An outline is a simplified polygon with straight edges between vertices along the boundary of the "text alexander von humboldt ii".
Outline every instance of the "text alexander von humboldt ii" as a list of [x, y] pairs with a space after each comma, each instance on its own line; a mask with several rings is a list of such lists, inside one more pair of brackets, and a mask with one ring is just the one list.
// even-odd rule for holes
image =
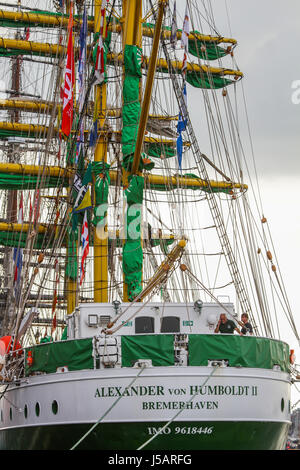
[[[258, 393], [257, 386], [224, 385], [208, 385], [202, 386], [192, 385], [182, 388], [171, 388], [158, 385], [149, 385], [147, 386], [134, 386], [128, 387], [117, 386], [101, 387], [97, 388], [94, 396], [97, 398], [140, 397], [159, 397], [154, 400], [148, 399], [142, 402], [142, 409], [146, 410], [163, 409], [179, 409], [183, 408], [190, 409], [216, 409], [220, 406], [217, 398], [229, 396], [245, 397], [250, 396], [257, 396]], [[195, 395], [195, 400], [187, 401], [178, 401], [179, 397], [189, 399]], [[201, 397], [204, 400], [198, 401], [196, 400]], [[173, 402], [172, 397], [178, 398]]]

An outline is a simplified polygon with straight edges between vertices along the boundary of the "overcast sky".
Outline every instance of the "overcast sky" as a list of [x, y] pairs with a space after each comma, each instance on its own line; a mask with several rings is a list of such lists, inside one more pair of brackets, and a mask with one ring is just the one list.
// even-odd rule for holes
[[[236, 64], [245, 76], [237, 85], [243, 88], [245, 96], [261, 196], [263, 211], [268, 220], [281, 272], [297, 328], [300, 336], [300, 276], [299, 271], [300, 261], [300, 103], [296, 104], [300, 97], [300, 0], [250, 0], [210, 0], [213, 10], [216, 27], [220, 35], [234, 38], [239, 42], [234, 52]], [[250, 160], [252, 156], [242, 99], [239, 99], [241, 123], [240, 131], [245, 153]], [[296, 350], [296, 362], [300, 364], [300, 348], [288, 324], [283, 330], [281, 338], [290, 344], [290, 348]], [[188, 103], [190, 109], [196, 101], [197, 93], [189, 86], [188, 93]], [[292, 405], [300, 399], [300, 384], [292, 388]], [[198, 135], [200, 111], [191, 114], [194, 126]], [[200, 9], [210, 4], [207, 0], [190, 0], [190, 4], [197, 4]], [[185, 0], [177, 0], [177, 8], [181, 14], [187, 4]], [[228, 67], [228, 59], [223, 63]], [[208, 149], [201, 147], [204, 152]], [[295, 89], [297, 84], [299, 92]]]
[[[253, 142], [256, 163], [260, 184], [264, 211], [272, 230], [272, 235], [296, 324], [300, 332], [300, 300], [299, 296], [300, 284], [300, 146], [300, 104], [293, 103], [293, 83], [300, 82], [300, 2], [296, 0], [253, 0], [249, 1], [227, 0], [227, 4], [230, 22], [230, 30], [226, 14], [225, 1], [212, 0], [217, 24], [224, 35], [222, 28], [226, 28], [226, 33], [237, 39], [238, 45], [235, 51], [236, 62], [244, 74], [243, 85], [245, 92]], [[296, 349], [298, 363], [300, 364], [300, 349], [287, 326], [286, 338], [292, 348]], [[300, 394], [294, 390], [292, 396], [294, 402], [300, 399]], [[300, 384], [296, 387], [300, 390]]]

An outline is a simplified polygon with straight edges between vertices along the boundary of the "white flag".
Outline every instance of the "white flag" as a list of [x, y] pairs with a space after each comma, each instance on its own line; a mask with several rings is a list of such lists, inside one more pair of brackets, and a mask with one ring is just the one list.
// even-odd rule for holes
[[182, 31], [181, 43], [181, 47], [185, 49], [185, 51], [188, 51], [188, 39], [190, 32], [189, 20], [188, 9], [188, 5], [186, 4], [185, 16], [184, 19]]

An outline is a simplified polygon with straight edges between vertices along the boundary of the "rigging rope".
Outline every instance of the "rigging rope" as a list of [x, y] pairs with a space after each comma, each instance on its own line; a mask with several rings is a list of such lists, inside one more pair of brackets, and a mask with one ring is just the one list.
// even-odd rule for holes
[[[186, 408], [181, 408], [175, 415], [172, 419], [167, 422], [163, 427], [158, 430], [156, 434], [155, 434], [148, 440], [137, 449], [137, 450], [141, 450], [145, 447], [152, 441], [160, 434], [164, 431], [164, 429], [170, 425], [185, 409]], [[215, 372], [219, 366], [219, 364], [217, 364], [213, 369], [209, 376], [208, 376], [204, 382], [200, 387], [200, 388], [204, 386], [209, 380]], [[193, 400], [198, 393], [197, 391], [187, 402], [187, 404], [188, 404], [193, 401]]]
[[127, 389], [133, 385], [133, 384], [143, 372], [146, 366], [144, 365], [143, 365], [138, 373], [130, 383], [127, 387], [125, 387], [124, 391], [113, 403], [107, 410], [98, 420], [70, 449], [70, 450], [74, 450], [98, 425], [107, 415], [117, 404], [125, 394]]

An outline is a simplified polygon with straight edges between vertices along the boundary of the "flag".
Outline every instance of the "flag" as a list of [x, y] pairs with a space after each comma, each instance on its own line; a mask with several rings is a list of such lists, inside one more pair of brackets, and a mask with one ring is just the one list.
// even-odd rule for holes
[[97, 46], [96, 58], [95, 67], [95, 77], [93, 85], [101, 85], [104, 81], [105, 77], [104, 54], [104, 40], [106, 37], [106, 33], [107, 33], [105, 25], [106, 6], [109, 0], [104, 0], [103, 3], [105, 6], [101, 8], [100, 17], [100, 25], [99, 36]]
[[97, 119], [96, 119], [93, 124], [92, 128], [90, 132], [89, 141], [89, 147], [94, 147], [96, 145], [97, 141], [98, 131], [97, 127], [98, 127]]
[[[20, 289], [20, 283], [22, 267], [23, 255], [23, 249], [19, 247], [15, 247], [17, 248], [14, 248], [13, 256], [14, 266], [14, 276], [13, 281], [15, 297], [16, 299], [19, 297]], [[21, 194], [19, 205], [18, 219], [18, 223], [23, 224], [24, 217], [23, 216], [23, 195]]]
[[[34, 199], [33, 216], [33, 224], [36, 224], [37, 220], [38, 221], [40, 209], [40, 191], [38, 188], [35, 193]], [[32, 212], [32, 206], [31, 208], [31, 214]], [[30, 202], [31, 204], [31, 201]]]
[[85, 83], [86, 61], [86, 49], [87, 27], [87, 15], [86, 8], [85, 6], [84, 11], [82, 25], [80, 31], [80, 37], [79, 44], [80, 42], [79, 62], [78, 67], [79, 89], [79, 114], [82, 111], [85, 98]]
[[174, 3], [174, 7], [172, 19], [171, 32], [171, 45], [174, 50], [175, 50], [177, 42], [177, 27], [176, 8], [176, 0]]
[[81, 237], [82, 253], [80, 271], [80, 286], [81, 286], [85, 276], [85, 262], [89, 252], [89, 236], [87, 218], [87, 211], [85, 211], [84, 216], [82, 227]]
[[83, 187], [84, 195], [80, 202], [73, 210], [74, 214], [75, 213], [81, 212], [92, 207], [92, 203], [91, 198], [90, 191], [88, 187]]
[[75, 200], [73, 208], [73, 213], [76, 213], [92, 207], [91, 198], [89, 189], [89, 185], [92, 181], [92, 166], [90, 162], [87, 168], [83, 177], [77, 172], [75, 176], [72, 190], [74, 190], [75, 196]]
[[75, 163], [77, 166], [80, 156], [84, 149], [84, 123], [82, 119], [81, 122], [78, 137], [77, 135], [76, 150], [75, 159]]
[[72, 4], [71, 2], [70, 14], [68, 26], [68, 35], [69, 33], [67, 52], [67, 60], [65, 72], [64, 88], [63, 95], [63, 110], [62, 117], [61, 130], [65, 136], [69, 136], [71, 131], [73, 119], [74, 105], [74, 94], [75, 72], [74, 54], [73, 41], [73, 21]]
[[102, 36], [99, 36], [97, 48], [96, 62], [95, 67], [95, 79], [93, 83], [95, 85], [101, 85], [104, 81], [105, 77], [104, 62], [104, 49]]
[[29, 27], [25, 27], [24, 30], [24, 40], [28, 41], [30, 36], [30, 31]]
[[186, 114], [187, 110], [187, 98], [186, 85], [184, 82], [183, 93], [183, 98], [184, 102], [182, 103], [180, 112], [179, 113], [177, 128], [177, 132], [180, 133], [186, 129], [187, 122], [187, 118]]
[[177, 139], [176, 145], [177, 149], [177, 154], [179, 169], [181, 169], [182, 161], [183, 145], [182, 134], [180, 133]]
[[190, 33], [189, 20], [188, 9], [188, 5], [186, 4], [185, 16], [184, 19], [182, 31], [181, 42], [181, 47], [184, 48], [187, 53], [188, 50], [188, 38]]
[[186, 112], [187, 110], [187, 101], [186, 84], [184, 84], [183, 91], [183, 95], [184, 103], [179, 114], [177, 126], [177, 131], [179, 135], [178, 136], [176, 144], [177, 150], [177, 154], [179, 169], [181, 169], [182, 161], [183, 146], [182, 131], [186, 130], [187, 120]]
[[59, 266], [58, 259], [56, 258], [54, 263], [55, 277], [55, 281], [54, 293], [52, 303], [52, 326], [51, 335], [52, 335], [56, 328], [57, 324], [56, 317], [57, 297], [58, 293], [59, 275]]

